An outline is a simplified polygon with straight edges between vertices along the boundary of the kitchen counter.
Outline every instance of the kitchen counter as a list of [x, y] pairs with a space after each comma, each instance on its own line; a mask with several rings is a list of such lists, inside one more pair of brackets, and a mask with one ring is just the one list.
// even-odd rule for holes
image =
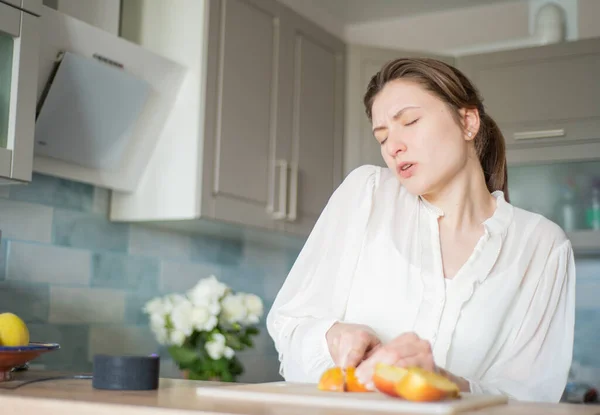
[[[12, 390], [23, 381], [56, 375], [56, 373], [30, 371], [18, 373], [13, 381], [0, 383], [0, 414], [5, 415], [27, 415], [50, 414], [73, 415], [102, 415], [116, 413], [123, 415], [189, 415], [193, 412], [198, 414], [289, 415], [360, 415], [368, 412], [316, 408], [241, 402], [202, 398], [195, 395], [196, 388], [200, 386], [221, 388], [231, 386], [231, 383], [205, 382], [174, 379], [161, 379], [159, 389], [155, 391], [109, 391], [92, 389], [91, 380], [57, 380], [32, 383]], [[521, 403], [512, 402], [508, 404], [462, 413], [470, 415], [495, 415], [499, 414], [518, 415], [600, 415], [600, 405], [543, 404]]]

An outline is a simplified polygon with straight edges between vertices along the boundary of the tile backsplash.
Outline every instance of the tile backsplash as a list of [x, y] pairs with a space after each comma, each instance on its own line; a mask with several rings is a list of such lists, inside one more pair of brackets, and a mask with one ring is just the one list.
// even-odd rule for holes
[[[3, 232], [0, 247], [0, 309], [16, 312], [27, 321], [33, 341], [59, 342], [61, 350], [43, 356], [35, 362], [51, 369], [89, 371], [94, 353], [160, 354], [162, 376], [179, 377], [179, 371], [153, 338], [141, 309], [145, 302], [156, 295], [187, 290], [201, 278], [213, 274], [237, 290], [256, 293], [263, 298], [268, 309], [298, 254], [303, 242], [286, 240], [284, 245], [275, 234], [271, 245], [259, 245], [241, 240], [229, 240], [200, 236], [193, 236], [131, 224], [113, 223], [107, 220], [109, 194], [106, 190], [57, 178], [35, 174], [32, 184], [25, 186], [0, 186], [0, 228]], [[573, 378], [600, 385], [600, 257], [577, 258], [577, 307]], [[240, 381], [270, 381], [279, 379], [276, 353], [263, 322], [263, 329], [254, 349], [244, 353], [242, 359], [247, 371]]]
[[[23, 317], [29, 326], [32, 341], [57, 342], [61, 344], [61, 350], [44, 355], [33, 363], [50, 369], [89, 371], [95, 353], [128, 354], [161, 353], [161, 375], [179, 378], [180, 373], [165, 351], [158, 345], [148, 327], [148, 320], [141, 310], [144, 303], [155, 296], [173, 292], [181, 292], [193, 286], [200, 278], [215, 275], [236, 290], [256, 293], [263, 299], [267, 311], [301, 248], [303, 240], [273, 236], [272, 243], [261, 245], [240, 240], [230, 240], [204, 236], [194, 236], [133, 224], [108, 222], [109, 192], [104, 189], [35, 173], [31, 185], [0, 186], [0, 228], [3, 234], [0, 249], [0, 311], [11, 311]], [[261, 332], [254, 349], [243, 352], [242, 359], [247, 372], [239, 380], [249, 382], [279, 380], [276, 351], [265, 329], [263, 319]]]

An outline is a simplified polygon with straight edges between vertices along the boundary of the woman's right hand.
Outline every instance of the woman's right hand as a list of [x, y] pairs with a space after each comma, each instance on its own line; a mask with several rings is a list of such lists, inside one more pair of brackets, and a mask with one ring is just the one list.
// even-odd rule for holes
[[343, 367], [357, 367], [361, 362], [372, 354], [375, 350], [381, 346], [381, 342], [371, 328], [365, 325], [338, 322], [331, 327], [326, 334], [326, 338], [331, 356], [336, 366]]

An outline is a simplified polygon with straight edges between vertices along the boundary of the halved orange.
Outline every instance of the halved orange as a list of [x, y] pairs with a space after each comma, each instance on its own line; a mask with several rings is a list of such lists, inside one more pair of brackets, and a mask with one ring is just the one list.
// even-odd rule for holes
[[355, 368], [351, 367], [346, 369], [346, 391], [351, 392], [372, 392], [363, 384], [359, 381], [355, 374]]
[[318, 389], [324, 391], [328, 391], [343, 392], [345, 389], [345, 377], [342, 369], [338, 367], [334, 367], [326, 370], [321, 376], [318, 385]]
[[396, 393], [401, 397], [407, 400], [424, 402], [437, 401], [449, 398], [455, 398], [459, 397], [459, 387], [453, 382], [447, 378], [439, 374], [416, 367], [407, 368], [407, 373], [394, 386]]
[[395, 397], [399, 396], [396, 390], [396, 386], [403, 378], [407, 374], [408, 370], [404, 368], [381, 363], [377, 363], [375, 369], [373, 376], [373, 383], [377, 390], [387, 395]]
[[326, 370], [322, 375], [318, 383], [318, 389], [323, 391], [348, 392], [372, 392], [364, 386], [357, 378], [355, 374], [355, 368], [351, 367], [347, 368], [345, 372], [339, 367], [335, 367]]

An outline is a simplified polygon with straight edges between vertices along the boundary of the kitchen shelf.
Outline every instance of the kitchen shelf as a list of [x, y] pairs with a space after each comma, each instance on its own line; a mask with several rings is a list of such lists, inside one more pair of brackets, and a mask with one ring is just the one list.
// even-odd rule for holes
[[581, 254], [585, 255], [594, 254], [600, 254], [600, 231], [590, 230], [580, 230], [578, 231], [568, 232], [567, 235], [571, 242], [575, 253], [577, 255]]

